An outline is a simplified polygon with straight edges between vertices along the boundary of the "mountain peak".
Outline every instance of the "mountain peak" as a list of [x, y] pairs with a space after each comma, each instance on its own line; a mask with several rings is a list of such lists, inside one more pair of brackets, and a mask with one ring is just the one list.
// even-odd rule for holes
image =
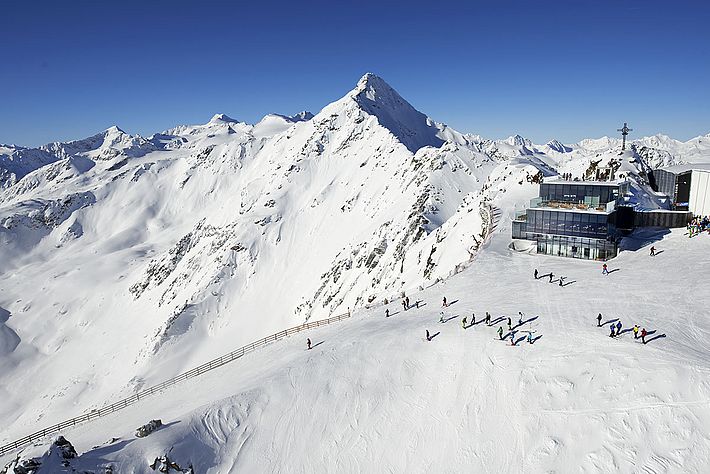
[[115, 125], [113, 125], [105, 130], [105, 133], [108, 134], [125, 134], [126, 132], [117, 126]]
[[234, 123], [238, 122], [238, 121], [226, 115], [226, 114], [219, 113], [217, 114], [216, 114], [211, 118], [210, 123]]
[[356, 87], [348, 96], [357, 103], [361, 110], [377, 118], [380, 124], [387, 129], [401, 141], [410, 151], [415, 152], [420, 148], [427, 146], [440, 147], [445, 141], [437, 135], [442, 131], [438, 125], [428, 117], [417, 110], [397, 93], [388, 83], [378, 76], [372, 73], [366, 73], [359, 81]]

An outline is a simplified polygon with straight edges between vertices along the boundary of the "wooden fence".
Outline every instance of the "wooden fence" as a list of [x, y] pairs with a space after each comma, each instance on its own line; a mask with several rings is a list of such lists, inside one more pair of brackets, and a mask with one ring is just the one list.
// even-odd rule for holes
[[99, 409], [95, 409], [83, 415], [69, 419], [41, 430], [9, 443], [0, 447], [0, 456], [22, 447], [44, 439], [50, 435], [57, 434], [66, 429], [107, 415], [123, 409], [178, 383], [201, 375], [235, 360], [269, 343], [299, 332], [340, 321], [350, 317], [350, 312], [325, 319], [305, 323], [301, 325], [283, 330], [242, 347], [156, 385], [141, 391], [131, 396]]

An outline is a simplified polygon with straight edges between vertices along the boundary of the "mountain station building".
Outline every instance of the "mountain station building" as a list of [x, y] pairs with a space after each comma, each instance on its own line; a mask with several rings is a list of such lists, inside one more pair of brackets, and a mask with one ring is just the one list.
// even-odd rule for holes
[[698, 216], [710, 216], [710, 163], [704, 164], [689, 164], [677, 165], [653, 171], [656, 189], [670, 197], [672, 208], [679, 211], [689, 211]]
[[659, 209], [653, 210], [640, 209], [626, 202], [625, 197], [629, 192], [631, 183], [624, 179], [614, 179], [607, 181], [573, 181], [554, 177], [545, 179], [540, 185], [539, 197], [532, 199], [529, 206], [524, 212], [517, 214], [512, 224], [513, 249], [535, 250], [539, 254], [543, 254], [583, 259], [606, 260], [617, 256], [621, 237], [637, 227], [684, 227], [692, 218], [692, 213]]

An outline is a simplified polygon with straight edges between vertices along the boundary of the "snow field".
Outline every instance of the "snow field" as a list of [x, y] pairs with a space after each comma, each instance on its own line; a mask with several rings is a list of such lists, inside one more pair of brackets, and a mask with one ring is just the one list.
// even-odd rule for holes
[[[623, 253], [609, 264], [614, 273], [602, 277], [599, 263], [511, 253], [503, 229], [468, 270], [409, 298], [426, 304], [402, 313], [399, 300], [390, 303], [391, 318], [384, 318], [384, 307], [361, 312], [348, 321], [276, 343], [201, 378], [186, 383], [119, 413], [65, 434], [83, 454], [74, 466], [88, 469], [107, 462], [121, 467], [120, 472], [142, 472], [152, 459], [173, 447], [171, 457], [183, 464], [190, 462], [201, 472], [586, 472], [705, 472], [710, 465], [710, 441], [706, 428], [710, 420], [710, 358], [703, 342], [710, 329], [707, 310], [699, 302], [708, 300], [708, 287], [702, 282], [707, 270], [710, 238], [689, 239], [676, 230], [654, 245], [664, 252], [652, 259], [645, 249]], [[516, 348], [497, 340], [494, 328], [481, 323], [463, 331], [460, 318], [475, 311], [478, 320], [489, 310], [494, 319], [523, 311], [527, 319], [540, 316], [523, 327], [543, 336], [532, 345], [522, 341]], [[629, 331], [616, 339], [608, 338], [608, 328], [597, 329], [595, 318], [600, 311], [606, 319], [620, 318], [626, 329], [635, 323], [666, 336], [641, 345]], [[133, 439], [131, 431], [151, 418], [160, 418], [169, 425], [145, 439]], [[532, 278], [533, 269], [565, 276], [573, 283], [563, 287]], [[438, 324], [442, 295], [453, 303], [442, 311], [457, 318]], [[122, 437], [115, 444], [90, 449], [114, 436]], [[430, 343], [424, 339], [425, 328], [436, 335]], [[312, 339], [315, 348], [305, 351], [306, 336]]]

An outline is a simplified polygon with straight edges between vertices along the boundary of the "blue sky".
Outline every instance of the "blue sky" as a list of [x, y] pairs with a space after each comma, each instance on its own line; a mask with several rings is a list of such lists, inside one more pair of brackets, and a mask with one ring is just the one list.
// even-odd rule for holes
[[353, 88], [361, 74], [370, 71], [380, 75], [422, 112], [461, 131], [498, 139], [516, 133], [542, 143], [554, 137], [566, 142], [611, 134], [627, 120], [637, 136], [661, 132], [683, 140], [710, 132], [710, 2], [656, 1], [543, 1], [393, 2], [277, 1], [187, 2], [3, 1], [0, 28], [0, 142], [34, 146], [51, 141], [83, 138], [115, 124], [130, 133], [151, 134], [182, 123], [204, 123], [218, 111], [252, 124], [269, 112], [291, 114], [305, 109], [315, 113]]

